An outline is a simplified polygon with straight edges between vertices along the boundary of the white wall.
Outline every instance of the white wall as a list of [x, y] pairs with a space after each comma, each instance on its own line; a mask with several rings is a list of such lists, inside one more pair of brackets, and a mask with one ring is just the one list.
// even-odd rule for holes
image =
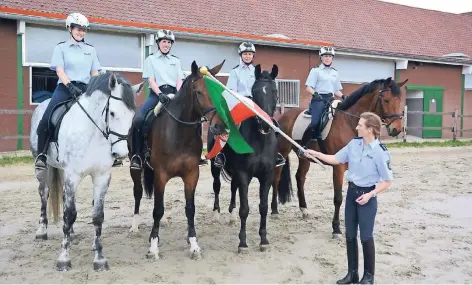
[[333, 66], [339, 73], [342, 82], [351, 83], [363, 83], [370, 82], [377, 79], [382, 79], [390, 77], [395, 78], [395, 65], [394, 61], [384, 60], [372, 58], [349, 57], [337, 55], [334, 59]]

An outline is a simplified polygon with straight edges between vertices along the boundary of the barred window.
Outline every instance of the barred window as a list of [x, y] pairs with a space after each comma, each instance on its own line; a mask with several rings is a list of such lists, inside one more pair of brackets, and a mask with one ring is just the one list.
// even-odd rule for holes
[[278, 91], [279, 100], [277, 106], [281, 106], [282, 103], [284, 103], [286, 107], [299, 107], [300, 89], [300, 80], [282, 79], [276, 79], [276, 83]]

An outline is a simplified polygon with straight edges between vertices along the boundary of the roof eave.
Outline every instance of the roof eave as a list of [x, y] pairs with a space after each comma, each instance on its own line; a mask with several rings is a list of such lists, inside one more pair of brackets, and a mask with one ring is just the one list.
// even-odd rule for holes
[[422, 62], [431, 63], [451, 65], [472, 65], [472, 59], [450, 58], [438, 57], [417, 55], [397, 53], [391, 52], [375, 51], [358, 49], [352, 48], [340, 47], [336, 47], [337, 54], [344, 55], [349, 55], [380, 58], [392, 60], [405, 60]]

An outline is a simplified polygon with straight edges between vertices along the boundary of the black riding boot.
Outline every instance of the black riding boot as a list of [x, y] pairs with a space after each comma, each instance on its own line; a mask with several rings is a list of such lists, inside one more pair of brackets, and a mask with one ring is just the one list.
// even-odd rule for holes
[[[305, 131], [300, 144], [302, 147], [306, 149], [309, 143], [312, 139], [316, 137], [316, 131], [313, 127], [309, 126], [306, 131]], [[303, 153], [299, 148], [296, 152], [299, 157], [304, 157], [304, 155]]]
[[221, 153], [218, 153], [215, 157], [214, 163], [215, 167], [220, 168], [224, 167], [226, 159], [225, 158], [224, 154], [220, 152]]
[[38, 134], [38, 146], [37, 148], [38, 154], [35, 160], [35, 168], [38, 172], [47, 168], [47, 159], [46, 155], [48, 148], [48, 132], [46, 131], [39, 131]]
[[342, 279], [337, 281], [336, 283], [339, 284], [351, 284], [358, 283], [359, 279], [358, 270], [358, 245], [356, 237], [351, 239], [347, 238], [346, 239], [347, 256], [348, 262], [348, 272], [346, 276]]
[[138, 126], [133, 125], [133, 136], [132, 145], [131, 152], [132, 150], [132, 155], [130, 163], [130, 168], [133, 170], [139, 170], [139, 172], [142, 168], [142, 159], [140, 155], [141, 155], [142, 150], [143, 138]]
[[374, 284], [375, 264], [375, 248], [374, 241], [372, 238], [371, 240], [361, 241], [362, 243], [364, 259], [364, 274], [362, 279], [359, 284]]

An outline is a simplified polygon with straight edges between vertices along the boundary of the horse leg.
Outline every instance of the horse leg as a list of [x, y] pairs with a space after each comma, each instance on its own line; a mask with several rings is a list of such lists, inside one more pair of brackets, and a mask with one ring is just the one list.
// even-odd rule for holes
[[130, 174], [133, 181], [133, 193], [135, 202], [134, 213], [132, 221], [132, 225], [129, 231], [132, 232], [136, 233], [140, 230], [138, 228], [139, 226], [139, 212], [140, 204], [143, 194], [143, 188], [141, 179], [141, 175], [142, 171], [132, 170], [130, 170]]
[[214, 209], [213, 207], [214, 219], [215, 221], [219, 220], [220, 208], [219, 201], [219, 197], [221, 186], [221, 182], [220, 177], [221, 169], [219, 168], [214, 166], [213, 159], [211, 162], [211, 171], [213, 179], [213, 183], [214, 199]]
[[303, 158], [299, 158], [299, 164], [295, 177], [296, 177], [297, 187], [297, 193], [299, 202], [299, 206], [302, 213], [302, 217], [304, 218], [308, 218], [309, 217], [309, 213], [307, 209], [307, 206], [305, 198], [304, 190], [304, 186], [306, 179], [306, 175], [308, 172], [310, 167], [310, 163], [309, 160]]
[[92, 220], [94, 225], [95, 231], [95, 235], [92, 250], [95, 251], [95, 256], [93, 262], [94, 270], [97, 271], [101, 270], [105, 271], [109, 269], [107, 259], [103, 256], [102, 251], [103, 247], [101, 241], [102, 226], [104, 219], [104, 204], [105, 196], [107, 192], [110, 182], [111, 178], [111, 169], [110, 171], [96, 175], [92, 175], [93, 186], [94, 184], [93, 193], [94, 199], [92, 215]]
[[39, 184], [38, 190], [41, 201], [41, 212], [39, 222], [39, 226], [36, 232], [36, 239], [46, 240], [48, 239], [47, 232], [48, 223], [47, 210], [47, 206], [49, 191], [47, 184], [43, 179]]
[[341, 207], [343, 198], [342, 193], [342, 186], [344, 178], [344, 173], [346, 169], [346, 164], [340, 164], [333, 167], [333, 174], [334, 196], [334, 203], [335, 209], [333, 218], [332, 223], [333, 233], [333, 238], [342, 239], [342, 233], [340, 229], [340, 222], [339, 218], [340, 208]]
[[233, 179], [238, 181], [240, 201], [239, 215], [241, 224], [239, 236], [240, 241], [239, 245], [238, 252], [244, 252], [248, 250], [246, 239], [246, 226], [247, 218], [249, 213], [248, 196], [248, 187], [250, 180], [245, 174], [237, 174], [237, 179], [233, 178]]
[[268, 199], [270, 187], [273, 180], [273, 175], [267, 175], [270, 177], [264, 177], [261, 179], [259, 179], [260, 184], [260, 188], [259, 192], [260, 198], [259, 210], [260, 214], [260, 224], [259, 233], [261, 240], [260, 246], [260, 250], [263, 251], [267, 250], [269, 246], [269, 242], [267, 239], [267, 231], [266, 227], [268, 208]]
[[194, 223], [195, 213], [195, 191], [199, 176], [199, 169], [197, 168], [189, 173], [183, 178], [184, 186], [185, 197], [186, 201], [185, 212], [187, 218], [188, 224], [188, 242], [190, 245], [189, 253], [191, 259], [196, 260], [201, 258], [201, 250], [197, 242], [196, 232]]
[[231, 196], [229, 208], [230, 218], [229, 224], [232, 225], [236, 223], [237, 219], [236, 213], [234, 210], [236, 207], [236, 195], [238, 187], [237, 184], [233, 178], [231, 181]]
[[[276, 167], [275, 170], [273, 182], [272, 187], [272, 192], [271, 213], [271, 217], [276, 218], [277, 218], [279, 213], [278, 210], [278, 203], [277, 199], [278, 195], [278, 187], [281, 177], [282, 169], [284, 168], [280, 167]], [[284, 157], [286, 160], [287, 161], [287, 157]]]
[[63, 232], [64, 236], [61, 245], [61, 252], [57, 261], [56, 265], [56, 269], [60, 271], [67, 271], [71, 269], [71, 263], [69, 255], [70, 246], [71, 242], [71, 231], [72, 227], [75, 222], [77, 216], [77, 212], [75, 202], [75, 197], [77, 186], [79, 182], [79, 178], [78, 175], [68, 173], [65, 180], [63, 194], [63, 221], [64, 223], [63, 228]]
[[161, 220], [164, 215], [164, 198], [165, 186], [169, 178], [162, 177], [165, 175], [163, 171], [154, 171], [154, 200], [153, 219], [154, 221], [149, 240], [151, 245], [147, 254], [147, 258], [159, 260], [159, 246], [158, 248], [159, 240], [159, 229]]

